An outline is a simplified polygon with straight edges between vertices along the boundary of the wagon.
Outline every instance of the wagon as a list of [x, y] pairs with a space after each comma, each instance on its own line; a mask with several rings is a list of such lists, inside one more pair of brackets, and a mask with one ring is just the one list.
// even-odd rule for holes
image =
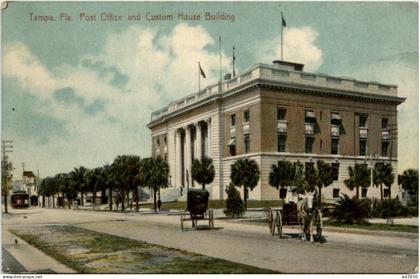
[[212, 209], [208, 209], [209, 193], [207, 190], [197, 189], [190, 189], [187, 194], [187, 208], [182, 212], [180, 216], [181, 230], [184, 231], [184, 221], [192, 221], [192, 228], [196, 230], [198, 223], [199, 220], [208, 222], [208, 226], [210, 229], [214, 228], [214, 215]]
[[[268, 224], [271, 236], [272, 235], [273, 237], [276, 233], [276, 228], [280, 238], [284, 237], [283, 236], [283, 225], [299, 225], [298, 219], [298, 215], [297, 204], [292, 202], [286, 204], [282, 207], [273, 208], [269, 208], [267, 213], [268, 217]], [[321, 239], [322, 229], [322, 211], [316, 207], [313, 214], [314, 214], [313, 225], [316, 226], [316, 235], [317, 239]]]

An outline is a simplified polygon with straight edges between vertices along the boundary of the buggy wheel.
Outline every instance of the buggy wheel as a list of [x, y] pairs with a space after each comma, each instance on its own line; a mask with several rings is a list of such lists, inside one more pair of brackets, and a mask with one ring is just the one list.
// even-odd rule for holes
[[184, 214], [185, 213], [181, 212], [180, 216], [181, 230], [184, 231], [183, 220], [184, 222]]
[[208, 212], [209, 224], [209, 229], [213, 229], [214, 227], [213, 214], [213, 210], [210, 209]]
[[268, 223], [271, 236], [272, 235], [276, 234], [275, 233], [274, 228], [274, 219], [273, 212], [271, 208], [269, 208], [268, 211]]
[[318, 210], [317, 225], [317, 239], [320, 240], [322, 235], [322, 225], [323, 227], [322, 220], [322, 214], [321, 210]]
[[281, 237], [282, 239], [282, 228], [283, 224], [282, 223], [282, 219], [281, 212], [278, 210], [276, 210], [276, 214], [275, 223], [276, 224], [280, 239]]

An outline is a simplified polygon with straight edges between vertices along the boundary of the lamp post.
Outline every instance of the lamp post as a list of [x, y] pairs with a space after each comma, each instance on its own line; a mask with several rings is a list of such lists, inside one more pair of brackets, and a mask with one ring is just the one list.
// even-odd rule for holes
[[[378, 155], [374, 153], [369, 154], [365, 155], [365, 160], [369, 160], [370, 174], [370, 181], [371, 195], [370, 195], [372, 200], [373, 198], [373, 178], [374, 160], [378, 160]], [[371, 205], [372, 207], [372, 204]]]

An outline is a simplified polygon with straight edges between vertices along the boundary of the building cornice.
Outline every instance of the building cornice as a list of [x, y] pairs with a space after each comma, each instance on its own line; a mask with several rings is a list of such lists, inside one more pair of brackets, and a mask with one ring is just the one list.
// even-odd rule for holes
[[[195, 109], [211, 103], [220, 101], [226, 98], [258, 88], [264, 88], [286, 90], [307, 94], [314, 94], [322, 96], [333, 96], [361, 100], [371, 102], [381, 102], [390, 103], [397, 105], [405, 101], [405, 98], [398, 97], [396, 91], [396, 86], [392, 85], [386, 85], [375, 82], [362, 82], [347, 78], [338, 78], [325, 75], [289, 70], [278, 69], [273, 66], [261, 64], [256, 64], [243, 74], [237, 76], [230, 80], [214, 84], [195, 94], [191, 94], [180, 100], [171, 103], [160, 110], [153, 112], [151, 120], [147, 127], [150, 128], [163, 123], [173, 117], [181, 115]], [[328, 83], [328, 80], [335, 80], [341, 84]]]

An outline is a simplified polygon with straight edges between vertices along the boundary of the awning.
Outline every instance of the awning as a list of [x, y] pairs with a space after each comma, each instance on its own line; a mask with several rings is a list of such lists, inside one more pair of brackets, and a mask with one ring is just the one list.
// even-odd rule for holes
[[235, 138], [231, 138], [228, 143], [227, 146], [232, 146], [236, 145], [236, 139]]
[[341, 118], [339, 114], [337, 113], [332, 113], [331, 118], [333, 120], [341, 121]]
[[316, 114], [312, 111], [306, 111], [305, 113], [305, 117], [308, 118], [316, 118], [315, 115]]

